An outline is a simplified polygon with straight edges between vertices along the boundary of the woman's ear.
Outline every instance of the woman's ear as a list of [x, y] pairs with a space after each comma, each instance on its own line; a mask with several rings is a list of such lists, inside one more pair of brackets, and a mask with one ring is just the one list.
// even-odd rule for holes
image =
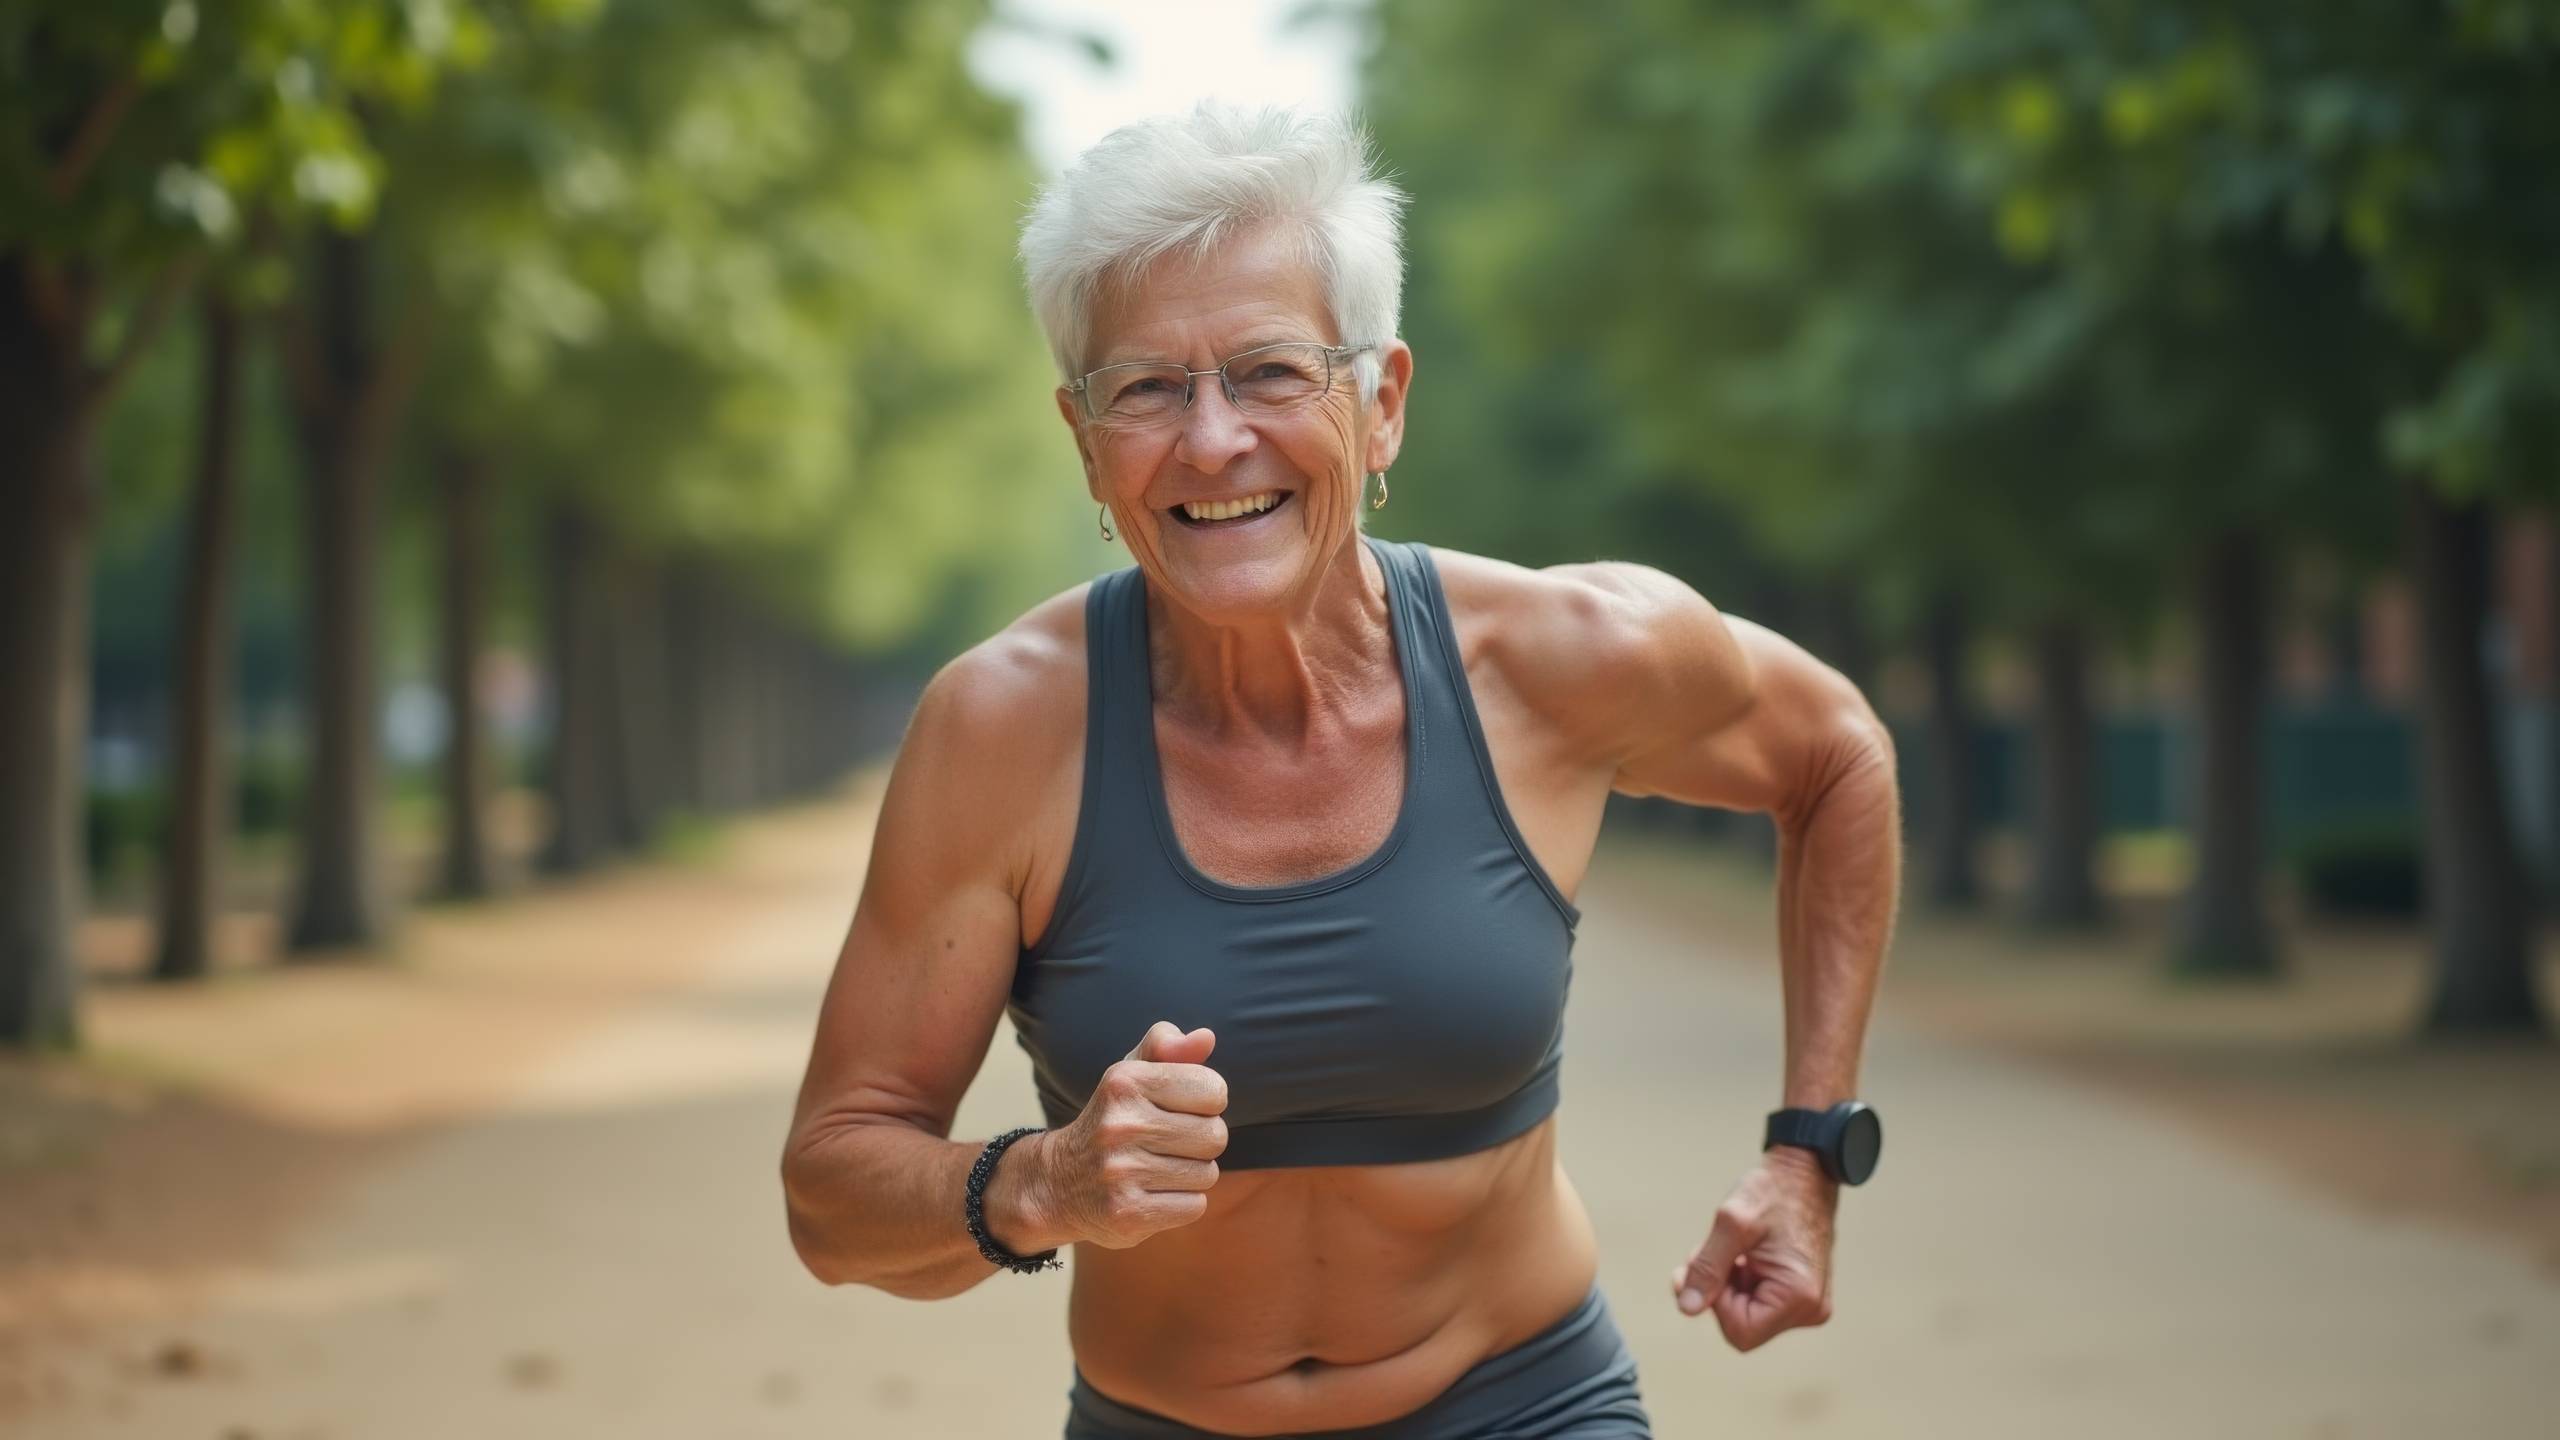
[[1372, 473], [1385, 471], [1393, 465], [1400, 451], [1406, 404], [1414, 363], [1409, 346], [1401, 340], [1392, 340], [1378, 347], [1374, 355], [1382, 373], [1369, 411], [1362, 470]]
[[1097, 468], [1080, 422], [1080, 409], [1073, 392], [1062, 385], [1054, 393], [1054, 398], [1061, 417], [1069, 428], [1078, 452], [1088, 486], [1089, 495], [1099, 503], [1104, 503]]

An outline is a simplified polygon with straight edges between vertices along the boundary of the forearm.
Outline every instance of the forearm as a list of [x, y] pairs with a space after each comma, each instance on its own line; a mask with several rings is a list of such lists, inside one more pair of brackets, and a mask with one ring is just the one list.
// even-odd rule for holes
[[[954, 1142], [902, 1123], [842, 1124], [794, 1147], [783, 1168], [791, 1238], [806, 1267], [827, 1284], [862, 1284], [910, 1299], [938, 1299], [962, 1293], [996, 1272], [967, 1229], [963, 1208], [967, 1177], [988, 1137]], [[1075, 1238], [1053, 1219], [1042, 1165], [1047, 1133], [1024, 1136], [1002, 1152], [982, 1199], [989, 1233], [1005, 1248], [1021, 1256], [1067, 1244]]]
[[1856, 1095], [1864, 1038], [1899, 899], [1901, 856], [1898, 784], [1891, 741], [1879, 726], [1851, 730], [1826, 751], [1819, 776], [1799, 808], [1779, 815], [1778, 925], [1785, 1014], [1785, 1064], [1782, 1105], [1821, 1109]]

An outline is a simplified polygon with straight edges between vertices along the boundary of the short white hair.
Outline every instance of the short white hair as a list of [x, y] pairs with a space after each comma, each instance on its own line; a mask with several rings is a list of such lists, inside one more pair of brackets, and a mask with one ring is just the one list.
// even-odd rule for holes
[[[1023, 227], [1019, 250], [1032, 306], [1064, 380], [1084, 373], [1094, 299], [1105, 284], [1128, 277], [1166, 254], [1206, 255], [1225, 240], [1269, 226], [1294, 237], [1305, 260], [1316, 268], [1341, 343], [1379, 345], [1396, 338], [1402, 281], [1401, 214], [1407, 195], [1377, 170], [1371, 140], [1351, 117], [1272, 106], [1248, 108], [1203, 99], [1187, 114], [1151, 118], [1119, 127], [1088, 148], [1037, 198]], [[1373, 399], [1381, 368], [1374, 351], [1355, 362], [1363, 404]]]

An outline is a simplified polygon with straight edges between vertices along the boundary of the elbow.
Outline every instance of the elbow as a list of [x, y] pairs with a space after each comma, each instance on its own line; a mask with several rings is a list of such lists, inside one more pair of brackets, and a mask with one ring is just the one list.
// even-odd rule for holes
[[779, 1169], [789, 1241], [804, 1270], [826, 1287], [878, 1283], [868, 1267], [859, 1263], [860, 1246], [848, 1243], [850, 1230], [857, 1228], [842, 1167], [821, 1164], [820, 1144], [797, 1138], [787, 1147]]
[[1885, 824], [1898, 829], [1899, 784], [1894, 743], [1888, 730], [1862, 704], [1853, 712], [1843, 710], [1825, 730], [1823, 739], [1806, 752], [1783, 800], [1769, 808], [1783, 831], [1801, 831], [1827, 816], [1826, 824], [1852, 823], [1847, 815], [1883, 814]]
[[975, 1280], [957, 1284], [938, 1283], [930, 1277], [884, 1270], [863, 1262], [861, 1247], [847, 1243], [850, 1227], [840, 1182], [822, 1198], [816, 1188], [827, 1183], [801, 1163], [796, 1150], [784, 1160], [782, 1175], [788, 1235], [795, 1255], [808, 1274], [827, 1287], [862, 1285], [902, 1299], [934, 1301], [964, 1292]]
[[1898, 758], [1891, 731], [1869, 710], [1856, 727], [1859, 747], [1864, 755], [1867, 768], [1879, 774], [1889, 783], [1895, 783], [1898, 772]]
[[1891, 788], [1897, 786], [1898, 759], [1892, 734], [1864, 693], [1834, 670], [1830, 677], [1835, 692], [1828, 729], [1834, 741], [1827, 747], [1827, 768], [1837, 777], [1856, 777]]
[[795, 1253], [804, 1269], [821, 1284], [831, 1287], [859, 1283], [863, 1277], [825, 1243], [817, 1228], [794, 1207], [788, 1217], [789, 1236]]
[[794, 1252], [805, 1270], [821, 1283], [830, 1287], [860, 1282], [861, 1276], [830, 1241], [826, 1228], [819, 1223], [799, 1167], [796, 1150], [783, 1162], [782, 1177], [788, 1236]]
[[1844, 736], [1837, 748], [1835, 788], [1859, 790], [1861, 809], [1880, 805], [1889, 812], [1899, 808], [1898, 760], [1890, 732], [1870, 712], [1846, 723]]
[[794, 1249], [807, 1273], [827, 1287], [861, 1286], [904, 1300], [927, 1301], [949, 1298], [965, 1292], [975, 1284], [975, 1279], [961, 1281], [937, 1280], [922, 1276], [877, 1272], [849, 1263], [842, 1253], [819, 1242], [807, 1226], [795, 1217], [790, 1228]]

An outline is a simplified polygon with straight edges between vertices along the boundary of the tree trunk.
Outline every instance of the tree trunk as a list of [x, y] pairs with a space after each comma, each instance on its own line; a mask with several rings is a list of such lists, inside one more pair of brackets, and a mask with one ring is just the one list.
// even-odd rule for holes
[[0, 527], [0, 706], [0, 1048], [68, 1049], [78, 1044], [72, 926], [84, 903], [79, 840], [83, 815], [88, 664], [88, 536], [94, 412], [82, 393], [88, 379], [80, 347], [86, 328], [86, 306], [50, 314], [37, 300], [37, 279], [23, 256], [0, 257], [0, 401], [0, 495], [9, 517]]
[[2408, 534], [2419, 610], [2421, 688], [2418, 708], [2428, 910], [2436, 951], [2435, 985], [2423, 1026], [2430, 1032], [2536, 1031], [2542, 1024], [2534, 989], [2531, 903], [2501, 787], [2498, 742], [2481, 648], [2489, 594], [2492, 530], [2488, 508], [2477, 502], [2454, 506], [2422, 480], [2408, 483]]
[[2367, 659], [2365, 637], [2364, 591], [2360, 586], [2347, 585], [2333, 602], [2326, 624], [2331, 665], [2329, 692], [2330, 702], [2341, 705], [2363, 705], [2367, 697]]
[[2560, 507], [2546, 512], [2542, 553], [2545, 657], [2544, 722], [2541, 752], [2544, 761], [2543, 798], [2546, 818], [2541, 859], [2535, 876], [2543, 907], [2560, 908]]
[[2261, 735], [2268, 683], [2270, 578], [2263, 537], [2252, 531], [2232, 531], [2207, 544], [2197, 577], [2198, 706], [2194, 727], [2198, 748], [2192, 771], [2196, 864], [2184, 905], [2171, 967], [2180, 974], [2271, 978], [2277, 971], [2277, 953], [2267, 912], [2263, 832], [2264, 760]]
[[230, 573], [237, 529], [243, 324], [236, 306], [216, 287], [202, 306], [204, 358], [198, 437], [197, 480], [188, 519], [186, 574], [174, 631], [179, 645], [179, 690], [170, 728], [171, 784], [162, 862], [160, 927], [153, 976], [164, 981], [200, 977], [210, 971], [221, 904], [220, 863], [229, 829], [229, 770], [224, 757], [230, 686]]
[[725, 584], [714, 588], [710, 596], [714, 645], [709, 655], [711, 715], [710, 747], [715, 785], [713, 805], [719, 813], [733, 813], [757, 804], [755, 777], [756, 734], [750, 616], [731, 589]]
[[552, 705], [548, 772], [552, 826], [542, 865], [554, 873], [576, 873], [597, 864], [610, 849], [610, 769], [603, 739], [608, 730], [603, 648], [599, 642], [595, 540], [590, 522], [565, 501], [554, 500], [546, 524], [546, 623]]
[[443, 824], [442, 893], [451, 898], [478, 898], [492, 890], [486, 832], [488, 777], [486, 727], [477, 686], [477, 671], [486, 629], [490, 575], [490, 464], [485, 454], [446, 446], [437, 456], [443, 503], [440, 627], [440, 671], [447, 702], [447, 742], [442, 760]]
[[1923, 622], [1923, 645], [1932, 685], [1926, 747], [1934, 794], [1926, 853], [1927, 897], [1940, 909], [1974, 908], [1983, 897], [1976, 858], [1978, 823], [1975, 807], [1975, 723], [1968, 698], [1965, 674], [1970, 627], [1960, 596], [1944, 592], [1932, 601]]
[[669, 751], [670, 803], [695, 816], [709, 812], [715, 784], [710, 774], [710, 722], [706, 694], [709, 643], [707, 603], [709, 584], [699, 561], [675, 561], [662, 572], [660, 608], [665, 620], [664, 659], [669, 710], [667, 733]]
[[305, 489], [307, 666], [303, 699], [309, 736], [301, 850], [302, 880], [287, 950], [303, 953], [377, 945], [388, 930], [375, 821], [378, 798], [376, 599], [381, 475], [393, 424], [406, 390], [402, 355], [372, 334], [369, 256], [364, 238], [330, 233], [318, 240], [306, 312], [296, 324], [295, 368]]
[[622, 850], [643, 850], [652, 842], [665, 813], [669, 781], [664, 661], [666, 650], [654, 564], [634, 557], [617, 545], [611, 555], [606, 581], [610, 604], [601, 629], [610, 657], [611, 676], [607, 736], [612, 762], [612, 817], [615, 841]]
[[774, 734], [776, 728], [772, 692], [772, 669], [769, 627], [760, 609], [741, 610], [739, 629], [743, 704], [742, 723], [748, 739], [745, 802], [750, 808], [768, 805], [777, 793]]
[[2030, 862], [2025, 911], [2029, 924], [2045, 929], [2086, 930], [2103, 924], [2104, 915], [2095, 873], [2099, 830], [2096, 789], [2095, 734], [2089, 693], [2086, 631], [2075, 619], [2061, 618], [2045, 622], [2036, 633], [2035, 783], [2029, 820]]

